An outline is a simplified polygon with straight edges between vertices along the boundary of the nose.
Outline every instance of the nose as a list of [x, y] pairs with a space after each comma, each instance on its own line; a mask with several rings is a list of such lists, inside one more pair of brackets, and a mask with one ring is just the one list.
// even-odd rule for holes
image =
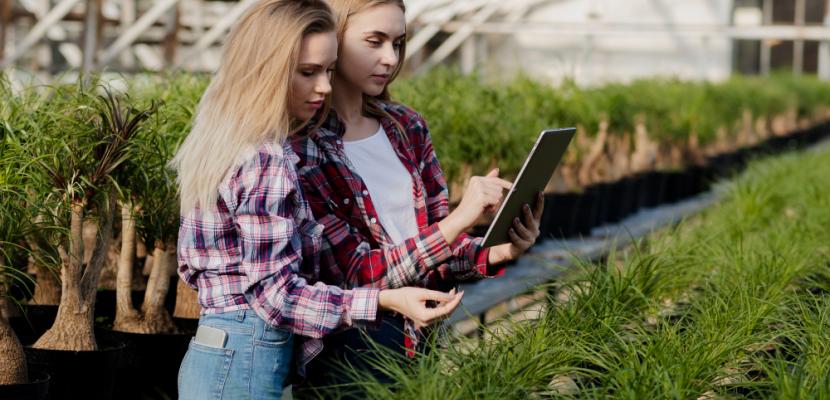
[[387, 42], [387, 44], [383, 47], [381, 59], [381, 64], [390, 68], [393, 69], [396, 67], [399, 59], [398, 51], [391, 42]]
[[330, 78], [329, 74], [319, 74], [319, 76], [315, 82], [315, 92], [324, 95], [328, 95], [331, 91], [331, 87]]

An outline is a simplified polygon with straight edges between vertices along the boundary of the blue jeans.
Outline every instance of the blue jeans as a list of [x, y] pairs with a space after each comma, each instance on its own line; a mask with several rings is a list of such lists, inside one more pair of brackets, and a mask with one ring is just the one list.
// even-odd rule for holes
[[230, 399], [280, 399], [285, 381], [289, 373], [292, 360], [293, 334], [285, 329], [272, 326], [257, 316], [253, 310], [242, 310], [225, 313], [205, 315], [200, 318], [199, 325], [205, 325], [223, 330], [227, 333], [226, 347], [221, 349], [210, 347], [191, 341], [180, 368], [178, 380], [179, 398], [183, 400]]
[[[404, 363], [409, 361], [404, 356], [406, 352], [405, 348], [404, 321], [401, 316], [383, 312], [381, 324], [377, 327], [363, 329], [351, 328], [324, 337], [324, 348], [321, 354], [314, 358], [307, 367], [306, 380], [302, 382], [295, 393], [299, 397], [315, 398], [319, 397], [315, 390], [323, 390], [323, 395], [330, 394], [326, 390], [336, 391], [342, 400], [365, 399], [367, 395], [351, 385], [355, 383], [352, 376], [345, 372], [343, 364], [349, 364], [349, 368], [368, 373], [381, 384], [390, 385], [395, 384], [395, 378], [375, 366], [379, 356], [376, 353], [378, 347], [384, 348], [400, 355], [400, 361]], [[425, 341], [422, 341], [419, 351], [428, 351]]]

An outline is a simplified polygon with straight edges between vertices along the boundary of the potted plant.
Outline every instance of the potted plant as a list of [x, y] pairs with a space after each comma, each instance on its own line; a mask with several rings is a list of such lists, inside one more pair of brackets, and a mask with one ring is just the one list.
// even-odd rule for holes
[[[45, 183], [40, 195], [55, 202], [57, 222], [70, 228], [57, 245], [61, 258], [61, 300], [54, 324], [27, 350], [30, 363], [43, 365], [52, 372], [51, 393], [69, 398], [106, 397], [112, 390], [112, 374], [123, 344], [111, 343], [99, 348], [93, 328], [96, 291], [101, 270], [104, 264], [116, 217], [116, 199], [121, 185], [116, 179], [124, 163], [133, 155], [135, 138], [142, 131], [136, 128], [149, 117], [151, 110], [121, 110], [119, 102], [108, 89], [102, 88], [104, 94], [96, 95], [92, 85], [81, 82], [75, 85], [57, 85], [50, 88], [48, 98], [37, 111], [41, 130], [28, 140], [26, 147]], [[84, 223], [91, 220], [97, 225], [95, 242], [88, 262], [84, 262]]]
[[24, 350], [18, 337], [10, 324], [10, 317], [19, 300], [12, 297], [11, 288], [15, 283], [27, 283], [31, 278], [13, 265], [13, 260], [25, 257], [28, 249], [24, 244], [25, 236], [39, 227], [33, 221], [31, 208], [27, 207], [24, 178], [27, 174], [21, 168], [26, 161], [11, 149], [18, 138], [12, 125], [21, 104], [11, 91], [4, 77], [0, 75], [0, 94], [4, 99], [4, 104], [0, 108], [0, 184], [0, 361], [0, 398], [41, 399], [46, 397], [49, 380], [48, 375], [38, 371], [29, 371]]

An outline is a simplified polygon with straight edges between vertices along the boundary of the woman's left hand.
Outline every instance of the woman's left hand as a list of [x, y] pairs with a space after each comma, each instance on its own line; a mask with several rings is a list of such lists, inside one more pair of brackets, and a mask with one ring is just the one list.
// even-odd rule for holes
[[502, 263], [514, 260], [523, 254], [533, 245], [540, 234], [540, 224], [544, 206], [544, 198], [542, 192], [538, 192], [536, 202], [532, 210], [529, 205], [525, 204], [522, 208], [522, 219], [516, 218], [511, 228], [508, 232], [511, 242], [491, 247], [488, 259], [488, 264], [493, 265]]

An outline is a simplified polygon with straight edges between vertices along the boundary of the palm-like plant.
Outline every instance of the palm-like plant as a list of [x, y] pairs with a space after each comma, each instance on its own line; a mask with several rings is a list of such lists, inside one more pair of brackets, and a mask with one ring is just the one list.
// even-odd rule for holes
[[19, 195], [20, 188], [15, 189], [10, 179], [17, 175], [8, 173], [13, 164], [8, 149], [7, 141], [12, 131], [12, 120], [17, 114], [16, 100], [13, 96], [8, 82], [4, 76], [0, 76], [0, 95], [7, 99], [0, 106], [0, 165], [0, 357], [3, 361], [0, 371], [0, 385], [18, 384], [28, 382], [28, 374], [23, 349], [16, 335], [9, 325], [7, 312], [10, 301], [8, 292], [9, 282], [18, 277], [18, 272], [10, 266], [9, 260], [11, 255], [18, 246], [18, 242], [21, 238], [20, 224], [29, 221], [22, 214], [24, 208], [20, 206], [22, 200]]
[[[125, 192], [121, 198], [122, 238], [117, 277], [117, 308], [113, 330], [138, 333], [170, 333], [176, 330], [171, 316], [164, 306], [164, 300], [169, 290], [171, 275], [174, 271], [176, 256], [176, 242], [179, 220], [178, 198], [174, 172], [166, 167], [176, 143], [177, 138], [164, 130], [165, 117], [157, 113], [148, 122], [147, 134], [135, 143], [137, 150], [125, 165], [123, 178], [129, 188], [129, 193]], [[137, 233], [143, 242], [153, 245], [153, 264], [147, 284], [144, 300], [140, 309], [134, 308], [130, 295], [135, 254], [135, 241]]]
[[5, 312], [12, 302], [8, 289], [11, 283], [15, 280], [27, 279], [26, 275], [9, 265], [13, 254], [25, 249], [20, 243], [26, 233], [28, 218], [24, 204], [23, 197], [20, 193], [21, 188], [9, 179], [8, 168], [11, 164], [5, 156], [1, 161], [4, 168], [0, 168], [0, 361], [0, 385], [27, 383], [28, 379], [25, 357], [22, 347], [16, 335], [9, 325], [8, 316]]
[[[146, 133], [136, 144], [136, 151], [123, 170], [123, 180], [130, 193], [123, 193], [121, 198], [122, 238], [117, 277], [117, 297], [116, 314], [113, 330], [137, 333], [169, 333], [175, 331], [175, 325], [163, 303], [169, 290], [176, 263], [176, 244], [179, 220], [179, 202], [174, 171], [166, 166], [190, 128], [193, 112], [207, 81], [193, 75], [175, 75], [167, 77], [162, 82], [131, 88], [137, 101], [159, 101], [158, 112], [145, 123]], [[130, 294], [135, 256], [135, 241], [137, 237], [152, 247], [152, 254], [147, 258], [152, 261], [144, 299], [141, 307], [134, 307]], [[198, 318], [199, 310], [195, 292], [177, 279], [178, 284], [175, 316], [185, 318]]]
[[[58, 221], [69, 228], [68, 235], [64, 235], [58, 247], [63, 262], [61, 266], [62, 288], [60, 305], [54, 325], [33, 345], [37, 348], [80, 351], [97, 349], [93, 328], [94, 301], [100, 273], [106, 259], [106, 253], [112, 234], [116, 208], [116, 199], [120, 184], [116, 178], [125, 163], [133, 154], [133, 143], [140, 132], [138, 125], [150, 115], [151, 111], [130, 112], [125, 115], [121, 112], [117, 99], [105, 88], [105, 95], [97, 95], [87, 85], [80, 84], [73, 86], [56, 86], [51, 88], [48, 101], [37, 109], [41, 123], [39, 133], [31, 137], [25, 149], [34, 161], [37, 172], [49, 185], [37, 194], [42, 198], [56, 200]], [[98, 229], [89, 261], [84, 263], [83, 225], [85, 221], [97, 222]]]
[[0, 76], [0, 95], [4, 100], [0, 107], [0, 361], [0, 385], [28, 383], [28, 372], [23, 349], [16, 335], [9, 325], [8, 318], [16, 301], [11, 296], [9, 289], [14, 282], [23, 283], [31, 277], [14, 267], [13, 261], [25, 255], [29, 249], [25, 244], [25, 238], [31, 236], [37, 230], [46, 227], [33, 223], [33, 215], [37, 214], [37, 208], [28, 203], [26, 185], [32, 184], [26, 171], [27, 162], [15, 149], [21, 149], [17, 126], [25, 114], [24, 109], [27, 103], [25, 96], [15, 96], [4, 76]]

